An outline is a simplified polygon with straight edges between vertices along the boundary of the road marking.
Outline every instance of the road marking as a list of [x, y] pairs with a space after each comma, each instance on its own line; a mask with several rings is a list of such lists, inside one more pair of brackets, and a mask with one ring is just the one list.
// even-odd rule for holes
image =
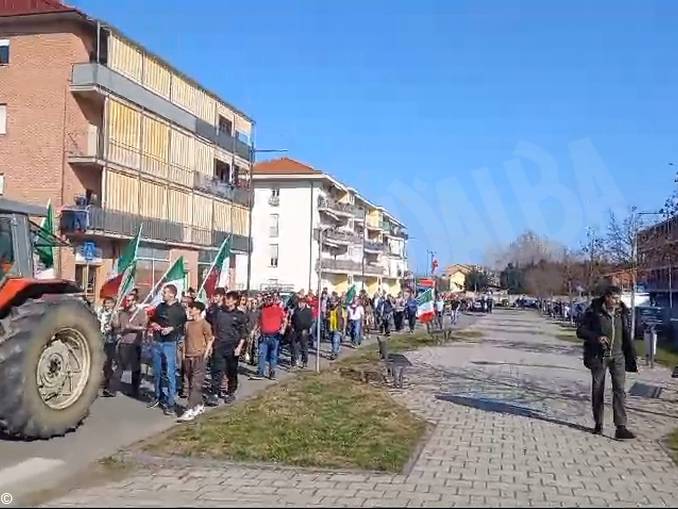
[[8, 486], [35, 477], [55, 468], [66, 464], [62, 460], [34, 457], [14, 465], [0, 470], [0, 486]]

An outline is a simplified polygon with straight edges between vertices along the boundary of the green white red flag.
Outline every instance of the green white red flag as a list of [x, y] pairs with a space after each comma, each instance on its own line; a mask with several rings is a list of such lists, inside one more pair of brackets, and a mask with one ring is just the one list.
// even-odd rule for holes
[[230, 261], [231, 252], [230, 243], [230, 237], [227, 237], [222, 243], [213, 262], [208, 271], [198, 292], [198, 300], [205, 302], [212, 296], [217, 288], [222, 287], [226, 288], [228, 284]]
[[416, 300], [417, 304], [417, 319], [422, 322], [427, 322], [432, 320], [435, 316], [433, 293], [433, 289], [428, 289], [418, 296]]
[[[113, 298], [119, 301], [121, 296], [126, 294], [122, 292], [131, 290], [134, 286], [134, 278], [135, 268], [139, 243], [141, 237], [142, 227], [140, 226], [137, 235], [133, 237], [122, 252], [116, 263], [116, 265], [111, 276], [103, 285], [100, 291], [100, 298]], [[131, 280], [131, 287], [126, 288], [129, 284]], [[132, 274], [132, 278], [130, 280], [130, 274]]]
[[162, 301], [162, 294], [165, 287], [170, 284], [174, 285], [177, 289], [177, 298], [181, 299], [182, 293], [186, 288], [186, 272], [183, 257], [179, 257], [158, 282], [153, 289], [145, 299], [146, 308], [146, 312], [150, 314]]
[[35, 243], [35, 250], [41, 265], [41, 269], [36, 276], [39, 279], [53, 279], [56, 277], [54, 267], [54, 255], [56, 243], [55, 232], [55, 220], [53, 207], [50, 200], [48, 200], [47, 207], [47, 215], [41, 222], [40, 228], [37, 232], [37, 237]]

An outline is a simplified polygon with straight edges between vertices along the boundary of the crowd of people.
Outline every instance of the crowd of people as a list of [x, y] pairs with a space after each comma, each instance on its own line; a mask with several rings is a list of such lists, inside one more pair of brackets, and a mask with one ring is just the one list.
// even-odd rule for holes
[[328, 342], [330, 346], [329, 360], [336, 360], [344, 342], [353, 347], [360, 346], [365, 335], [375, 331], [388, 336], [392, 330], [414, 332], [417, 321], [417, 302], [413, 292], [406, 290], [394, 296], [382, 291], [370, 297], [365, 290], [340, 294], [323, 289], [319, 296], [301, 291], [286, 296], [274, 291], [248, 295], [218, 287], [207, 303], [199, 300], [193, 288], [180, 295], [175, 285], [167, 284], [162, 291], [162, 302], [152, 308], [140, 306], [138, 289], [130, 292], [117, 307], [114, 299], [106, 299], [98, 312], [105, 352], [103, 396], [114, 397], [122, 390], [122, 378], [125, 371], [131, 371], [130, 396], [140, 399], [143, 365], [151, 366], [153, 382], [153, 395], [148, 408], [160, 407], [167, 416], [176, 416], [178, 407], [177, 398], [187, 400], [179, 420], [188, 422], [204, 412], [205, 406], [217, 406], [222, 400], [229, 404], [236, 398], [240, 362], [256, 366], [256, 372], [249, 377], [257, 381], [266, 378], [275, 380], [280, 359], [286, 353], [289, 369], [305, 369], [308, 364], [310, 347], [318, 348], [320, 342]]

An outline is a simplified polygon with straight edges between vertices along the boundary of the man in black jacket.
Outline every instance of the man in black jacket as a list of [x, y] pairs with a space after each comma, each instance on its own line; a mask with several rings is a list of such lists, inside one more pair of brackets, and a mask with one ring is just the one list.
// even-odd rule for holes
[[298, 306], [293, 312], [291, 320], [292, 326], [292, 366], [305, 368], [308, 363], [308, 346], [310, 331], [313, 324], [313, 314], [306, 299], [302, 297], [298, 301]]
[[208, 406], [217, 406], [224, 373], [228, 380], [227, 392], [223, 400], [227, 403], [233, 403], [238, 385], [238, 362], [241, 351], [245, 344], [247, 335], [247, 318], [243, 312], [236, 308], [239, 301], [239, 294], [234, 291], [228, 291], [225, 296], [223, 306], [215, 309], [210, 321], [214, 336], [211, 389], [211, 393], [207, 401]]
[[[177, 287], [169, 283], [163, 288], [162, 295], [163, 301], [154, 309], [150, 321], [150, 327], [153, 332], [153, 371], [155, 386], [155, 399], [148, 405], [151, 409], [161, 404], [165, 415], [175, 415], [177, 342], [183, 333], [185, 323], [187, 319], [185, 311], [181, 304], [177, 299]], [[168, 390], [164, 395], [160, 390], [163, 386]]]
[[594, 300], [585, 314], [577, 331], [577, 336], [584, 341], [584, 365], [592, 371], [592, 408], [595, 425], [594, 434], [602, 434], [603, 427], [605, 378], [608, 368], [612, 377], [614, 423], [616, 427], [615, 438], [620, 439], [632, 439], [636, 437], [626, 428], [627, 420], [625, 408], [625, 372], [638, 372], [630, 327], [630, 312], [621, 301], [621, 291], [618, 287], [610, 286], [602, 297]]

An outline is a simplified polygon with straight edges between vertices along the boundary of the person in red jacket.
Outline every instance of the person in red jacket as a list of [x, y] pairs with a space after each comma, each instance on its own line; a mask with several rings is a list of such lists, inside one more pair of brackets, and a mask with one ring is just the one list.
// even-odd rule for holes
[[287, 323], [285, 310], [273, 299], [271, 295], [264, 296], [264, 303], [259, 318], [259, 327], [261, 335], [259, 346], [259, 363], [257, 375], [251, 378], [256, 379], [261, 379], [265, 376], [266, 364], [269, 364], [268, 376], [271, 380], [275, 380], [275, 371], [277, 366], [279, 341], [286, 328]]
[[313, 325], [312, 323], [310, 334], [313, 342], [314, 348], [319, 348], [316, 344], [317, 326], [317, 321], [319, 317], [319, 301], [318, 297], [314, 295], [310, 290], [306, 298], [307, 303], [311, 310], [313, 318]]

